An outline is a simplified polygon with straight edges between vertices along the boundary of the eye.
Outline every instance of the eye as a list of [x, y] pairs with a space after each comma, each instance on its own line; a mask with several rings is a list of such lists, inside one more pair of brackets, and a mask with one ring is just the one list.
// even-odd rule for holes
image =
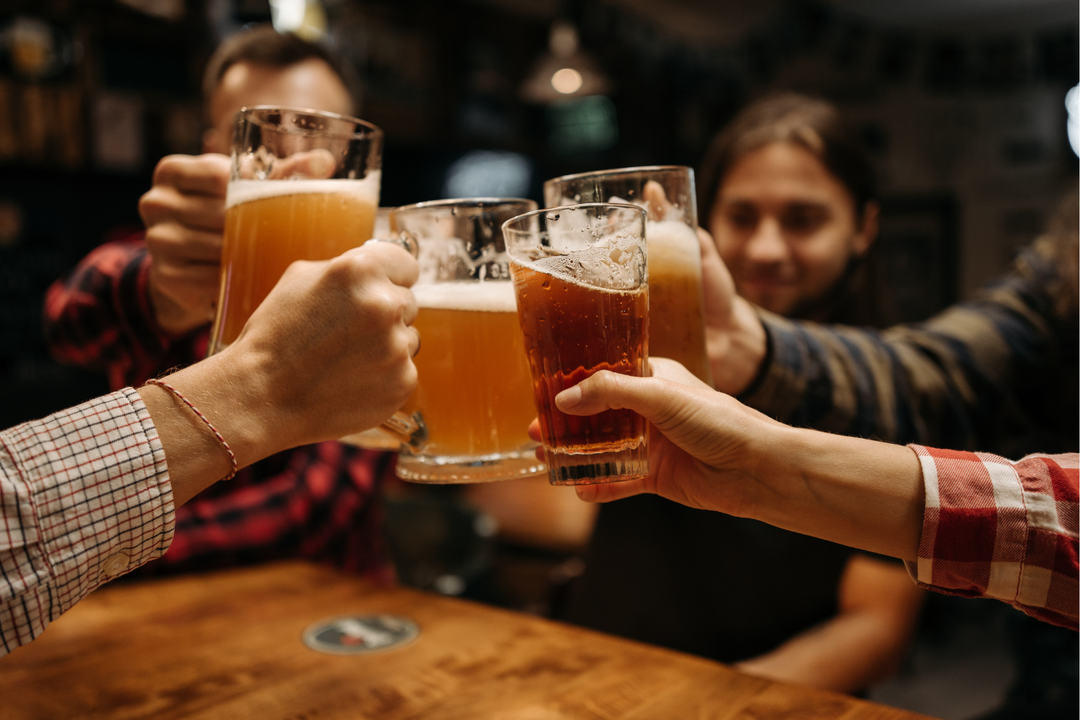
[[829, 220], [829, 214], [826, 208], [816, 205], [793, 205], [786, 208], [781, 217], [781, 223], [786, 231], [796, 234], [810, 234], [822, 227]]
[[728, 223], [733, 227], [740, 230], [751, 230], [758, 224], [758, 214], [751, 206], [729, 206], [725, 211], [724, 215]]

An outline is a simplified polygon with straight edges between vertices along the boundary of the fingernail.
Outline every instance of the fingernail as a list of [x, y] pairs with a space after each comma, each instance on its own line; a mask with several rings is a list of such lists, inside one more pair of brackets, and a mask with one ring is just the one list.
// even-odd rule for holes
[[574, 386], [561, 392], [556, 396], [555, 401], [558, 408], [562, 410], [572, 409], [581, 403], [582, 397], [582, 392], [578, 386]]

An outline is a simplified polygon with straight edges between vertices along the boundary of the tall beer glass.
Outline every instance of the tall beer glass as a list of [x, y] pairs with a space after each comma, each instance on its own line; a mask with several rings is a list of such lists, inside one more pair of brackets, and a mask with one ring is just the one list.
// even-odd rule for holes
[[531, 384], [521, 334], [518, 329], [514, 294], [501, 229], [503, 221], [536, 208], [536, 202], [520, 199], [482, 198], [428, 202], [394, 209], [390, 214], [391, 233], [412, 237], [419, 243], [420, 280], [412, 287], [420, 309], [414, 324], [422, 337], [423, 349], [415, 358], [419, 385], [402, 411], [409, 416], [419, 414], [427, 430], [427, 440], [418, 447], [401, 446], [396, 474], [409, 481], [431, 483], [485, 482], [539, 474], [546, 468], [535, 457], [535, 445], [526, 432], [534, 415]]
[[648, 474], [647, 422], [631, 410], [610, 410], [591, 416], [567, 416], [554, 406], [554, 396], [603, 369], [640, 377], [646, 371], [649, 337], [649, 293], [644, 210], [636, 206], [617, 204], [582, 204], [537, 211], [509, 220], [503, 227], [517, 301], [518, 316], [533, 383], [533, 393], [551, 483], [555, 485], [583, 485], [641, 478]]
[[[667, 357], [677, 360], [704, 382], [713, 384], [705, 340], [701, 261], [697, 232], [696, 190], [693, 169], [681, 166], [653, 166], [601, 171], [564, 176], [546, 181], [544, 185], [545, 204], [549, 206], [596, 202], [631, 203], [639, 205], [649, 213], [647, 225], [650, 305], [650, 352], [655, 357]], [[646, 183], [655, 183], [647, 192]]]
[[290, 264], [297, 260], [323, 260], [332, 258], [371, 239], [379, 198], [383, 131], [373, 125], [357, 119], [330, 113], [286, 108], [252, 107], [238, 113], [232, 149], [231, 172], [226, 198], [226, 221], [222, 254], [221, 286], [208, 352], [212, 354], [232, 344], [255, 309], [262, 302]]

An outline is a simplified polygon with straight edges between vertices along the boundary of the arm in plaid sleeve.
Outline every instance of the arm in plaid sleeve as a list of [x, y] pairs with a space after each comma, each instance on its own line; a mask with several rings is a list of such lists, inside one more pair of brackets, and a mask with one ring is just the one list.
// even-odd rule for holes
[[906, 562], [910, 573], [919, 585], [933, 590], [969, 597], [989, 597], [998, 599], [1042, 620], [1077, 630], [1078, 602], [1078, 455], [1032, 455], [1014, 463], [995, 455], [939, 450], [912, 445], [922, 465], [926, 504], [918, 560]]
[[163, 554], [172, 540], [173, 503], [164, 451], [151, 417], [137, 392], [129, 388], [37, 421], [29, 422], [0, 433], [0, 656], [33, 639], [52, 621], [101, 584]]
[[136, 385], [173, 366], [192, 361], [190, 352], [175, 352], [174, 344], [179, 339], [164, 332], [153, 319], [148, 284], [150, 257], [140, 237], [104, 244], [89, 254], [68, 277], [56, 281], [48, 290], [45, 301], [44, 327], [51, 354], [60, 361], [88, 369], [105, 371], [113, 388]]
[[1076, 344], [1075, 315], [1063, 317], [1058, 300], [1057, 264], [1046, 243], [1026, 251], [1013, 275], [971, 301], [953, 307], [923, 324], [897, 327], [885, 332], [793, 322], [762, 312], [770, 349], [759, 379], [739, 399], [787, 423], [862, 437], [876, 437], [897, 443], [918, 442], [969, 450], [987, 446], [1012, 457], [1047, 448], [1074, 450], [1076, 441], [1075, 378]]
[[704, 385], [673, 360], [651, 360], [653, 377], [633, 378], [602, 371], [556, 397], [559, 409], [572, 415], [591, 415], [610, 408], [628, 408], [644, 416], [668, 440], [650, 445], [651, 475], [646, 479], [576, 488], [580, 498], [601, 503], [649, 491], [685, 505], [758, 520], [792, 531], [913, 562], [908, 569], [924, 587], [963, 595], [999, 598], [1038, 618], [1076, 628], [1078, 606], [1077, 537], [1078, 454], [1030, 456], [1014, 464], [993, 455], [915, 448], [785, 426]]

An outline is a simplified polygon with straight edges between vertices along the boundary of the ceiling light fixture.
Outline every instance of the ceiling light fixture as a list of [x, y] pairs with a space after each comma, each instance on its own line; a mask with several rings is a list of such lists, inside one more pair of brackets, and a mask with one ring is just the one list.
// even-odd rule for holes
[[611, 82], [595, 61], [584, 51], [580, 49], [577, 30], [570, 22], [558, 21], [551, 25], [548, 48], [537, 60], [521, 88], [521, 94], [527, 101], [544, 104], [569, 97], [575, 97], [607, 94], [610, 90]]

